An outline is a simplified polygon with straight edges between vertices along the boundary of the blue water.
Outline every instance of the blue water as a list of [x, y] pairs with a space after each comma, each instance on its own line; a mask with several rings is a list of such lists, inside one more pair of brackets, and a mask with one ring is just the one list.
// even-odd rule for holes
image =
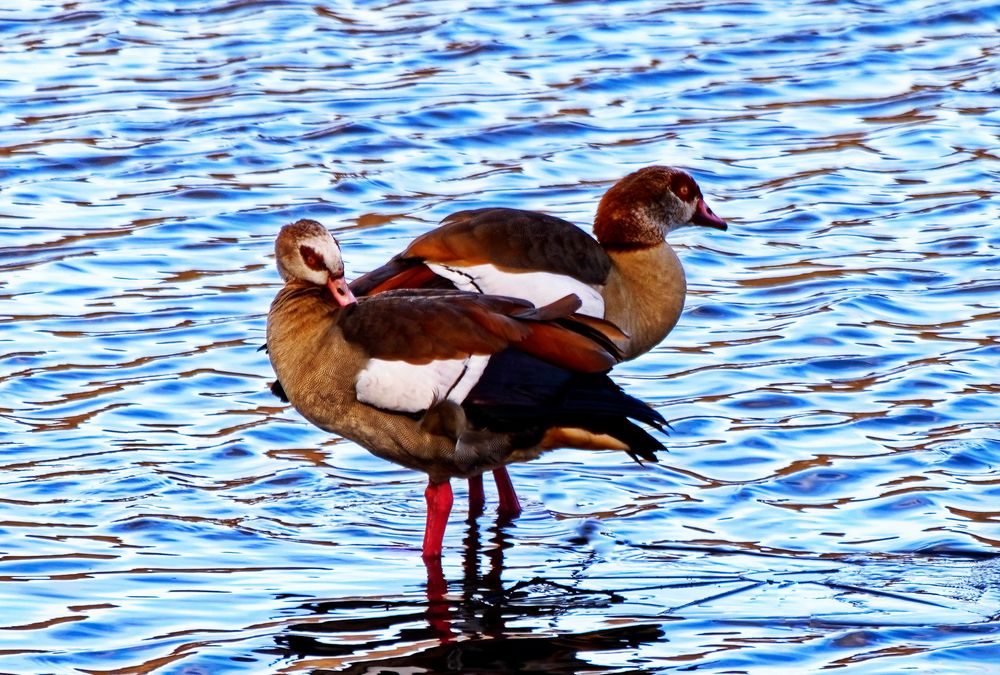
[[[452, 2], [51, 2], [0, 7], [0, 673], [28, 673], [487, 672], [992, 672], [1000, 655], [1000, 384], [1000, 221], [999, 4], [984, 1], [822, 2]], [[620, 454], [560, 451], [511, 470], [526, 512], [512, 523], [488, 513], [466, 523], [463, 486], [445, 540], [445, 596], [428, 595], [421, 556], [424, 479], [311, 426], [269, 394], [270, 368], [262, 352], [264, 316], [278, 285], [271, 249], [279, 226], [303, 216], [318, 219], [338, 233], [351, 276], [370, 270], [453, 210], [492, 204], [542, 210], [588, 226], [599, 196], [620, 176], [649, 163], [689, 167], [729, 232], [681, 231], [671, 238], [687, 268], [690, 296], [680, 324], [658, 349], [615, 370], [617, 380], [673, 421], [661, 464], [639, 467]]]

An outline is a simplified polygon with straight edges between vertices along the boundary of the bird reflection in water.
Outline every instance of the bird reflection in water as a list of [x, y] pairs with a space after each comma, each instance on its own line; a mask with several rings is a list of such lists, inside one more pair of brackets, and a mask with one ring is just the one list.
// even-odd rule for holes
[[661, 639], [664, 633], [658, 624], [627, 625], [572, 634], [529, 634], [526, 628], [508, 629], [508, 620], [523, 624], [525, 618], [555, 617], [584, 608], [608, 607], [617, 600], [614, 592], [581, 590], [538, 577], [504, 586], [504, 552], [512, 546], [509, 529], [514, 517], [501, 513], [489, 531], [489, 545], [483, 548], [480, 526], [481, 506], [470, 510], [464, 542], [461, 579], [448, 581], [444, 575], [440, 558], [426, 559], [427, 579], [424, 602], [411, 596], [391, 598], [346, 598], [301, 606], [317, 620], [290, 625], [277, 639], [284, 655], [300, 659], [299, 667], [350, 673], [376, 672], [404, 667], [421, 668], [429, 672], [474, 672], [478, 673], [543, 672], [554, 673], [598, 672], [602, 669], [580, 654], [632, 648]]
[[[461, 585], [461, 602], [454, 608], [462, 625], [478, 626], [484, 635], [495, 637], [503, 633], [503, 603], [494, 603], [505, 596], [502, 580], [504, 551], [512, 546], [507, 530], [517, 515], [501, 511], [497, 513], [496, 526], [492, 529], [491, 546], [481, 552], [479, 518], [483, 514], [483, 500], [470, 497], [470, 510], [467, 522], [468, 528], [463, 545], [463, 575]], [[448, 583], [444, 576], [440, 557], [424, 560], [427, 571], [426, 595], [427, 599], [427, 621], [444, 643], [455, 638], [452, 623], [452, 603], [447, 599]], [[480, 561], [484, 555], [489, 561], [488, 570], [482, 574]]]

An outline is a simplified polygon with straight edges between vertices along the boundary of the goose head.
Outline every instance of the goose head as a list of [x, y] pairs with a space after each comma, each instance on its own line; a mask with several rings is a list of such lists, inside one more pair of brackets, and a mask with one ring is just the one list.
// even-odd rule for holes
[[284, 281], [299, 280], [327, 288], [338, 305], [347, 306], [357, 302], [345, 279], [343, 262], [339, 245], [336, 240], [325, 227], [313, 220], [303, 219], [281, 228], [275, 243], [276, 262], [279, 273]]
[[682, 226], [695, 225], [727, 230], [727, 224], [709, 208], [696, 181], [683, 169], [665, 166], [648, 166], [627, 175], [610, 188], [600, 201], [594, 223], [595, 236], [605, 247], [636, 248], [660, 245], [668, 233]]

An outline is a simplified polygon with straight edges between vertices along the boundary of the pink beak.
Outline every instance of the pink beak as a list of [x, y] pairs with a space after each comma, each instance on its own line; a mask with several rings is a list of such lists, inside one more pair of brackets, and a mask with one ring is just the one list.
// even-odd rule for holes
[[357, 302], [357, 301], [350, 288], [346, 279], [342, 276], [337, 278], [329, 277], [326, 284], [337, 304], [342, 307], [346, 307]]
[[708, 206], [703, 198], [699, 197], [695, 213], [691, 220], [691, 224], [710, 227], [724, 231], [728, 229], [727, 223], [713, 212]]

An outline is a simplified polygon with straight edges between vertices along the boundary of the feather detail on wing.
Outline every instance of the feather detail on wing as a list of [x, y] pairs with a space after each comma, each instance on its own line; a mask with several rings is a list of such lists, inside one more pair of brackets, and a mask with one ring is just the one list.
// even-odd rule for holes
[[500, 299], [454, 291], [410, 290], [395, 290], [368, 297], [343, 312], [338, 324], [348, 342], [357, 345], [371, 357], [386, 360], [403, 360], [419, 365], [435, 360], [464, 358], [471, 354], [492, 354], [506, 347], [513, 340], [523, 339], [529, 331], [518, 320], [503, 313], [531, 307], [529, 302], [510, 299]]
[[508, 350], [491, 359], [477, 385], [471, 390], [463, 406], [472, 425], [494, 430], [526, 433], [532, 429], [540, 430], [541, 448], [567, 447], [621, 449], [638, 459], [655, 461], [655, 452], [664, 448], [660, 442], [635, 422], [640, 422], [662, 430], [668, 423], [657, 411], [623, 392], [605, 373], [573, 372], [542, 361], [526, 353]]
[[583, 300], [582, 312], [594, 316], [603, 316], [604, 306], [600, 291], [606, 282], [612, 263], [603, 248], [588, 234], [568, 221], [541, 213], [506, 208], [486, 208], [458, 212], [447, 217], [440, 226], [416, 238], [407, 248], [384, 265], [356, 279], [350, 286], [355, 295], [370, 295], [398, 288], [456, 288], [478, 292], [527, 298], [537, 305], [544, 305], [572, 292]]
[[436, 289], [453, 289], [457, 287], [448, 280], [436, 274], [420, 260], [411, 258], [404, 259], [396, 256], [382, 266], [363, 275], [351, 282], [350, 287], [355, 296], [372, 295], [395, 289], [417, 288]]
[[579, 299], [571, 295], [538, 309], [522, 299], [480, 295], [455, 291], [399, 290], [371, 296], [342, 312], [337, 324], [346, 340], [368, 354], [368, 363], [358, 376], [356, 389], [359, 400], [377, 407], [405, 412], [418, 412], [447, 399], [460, 404], [478, 381], [490, 357], [510, 348], [571, 372], [604, 373], [622, 356], [613, 340], [620, 332], [605, 321], [591, 318], [579, 322], [573, 313], [579, 306]]
[[422, 259], [433, 263], [471, 265], [487, 263], [508, 271], [536, 271], [571, 276], [587, 284], [603, 284], [611, 267], [611, 261], [597, 242], [586, 232], [566, 220], [536, 212], [504, 208], [485, 208], [458, 212], [447, 217], [439, 227], [415, 239], [401, 256]]

